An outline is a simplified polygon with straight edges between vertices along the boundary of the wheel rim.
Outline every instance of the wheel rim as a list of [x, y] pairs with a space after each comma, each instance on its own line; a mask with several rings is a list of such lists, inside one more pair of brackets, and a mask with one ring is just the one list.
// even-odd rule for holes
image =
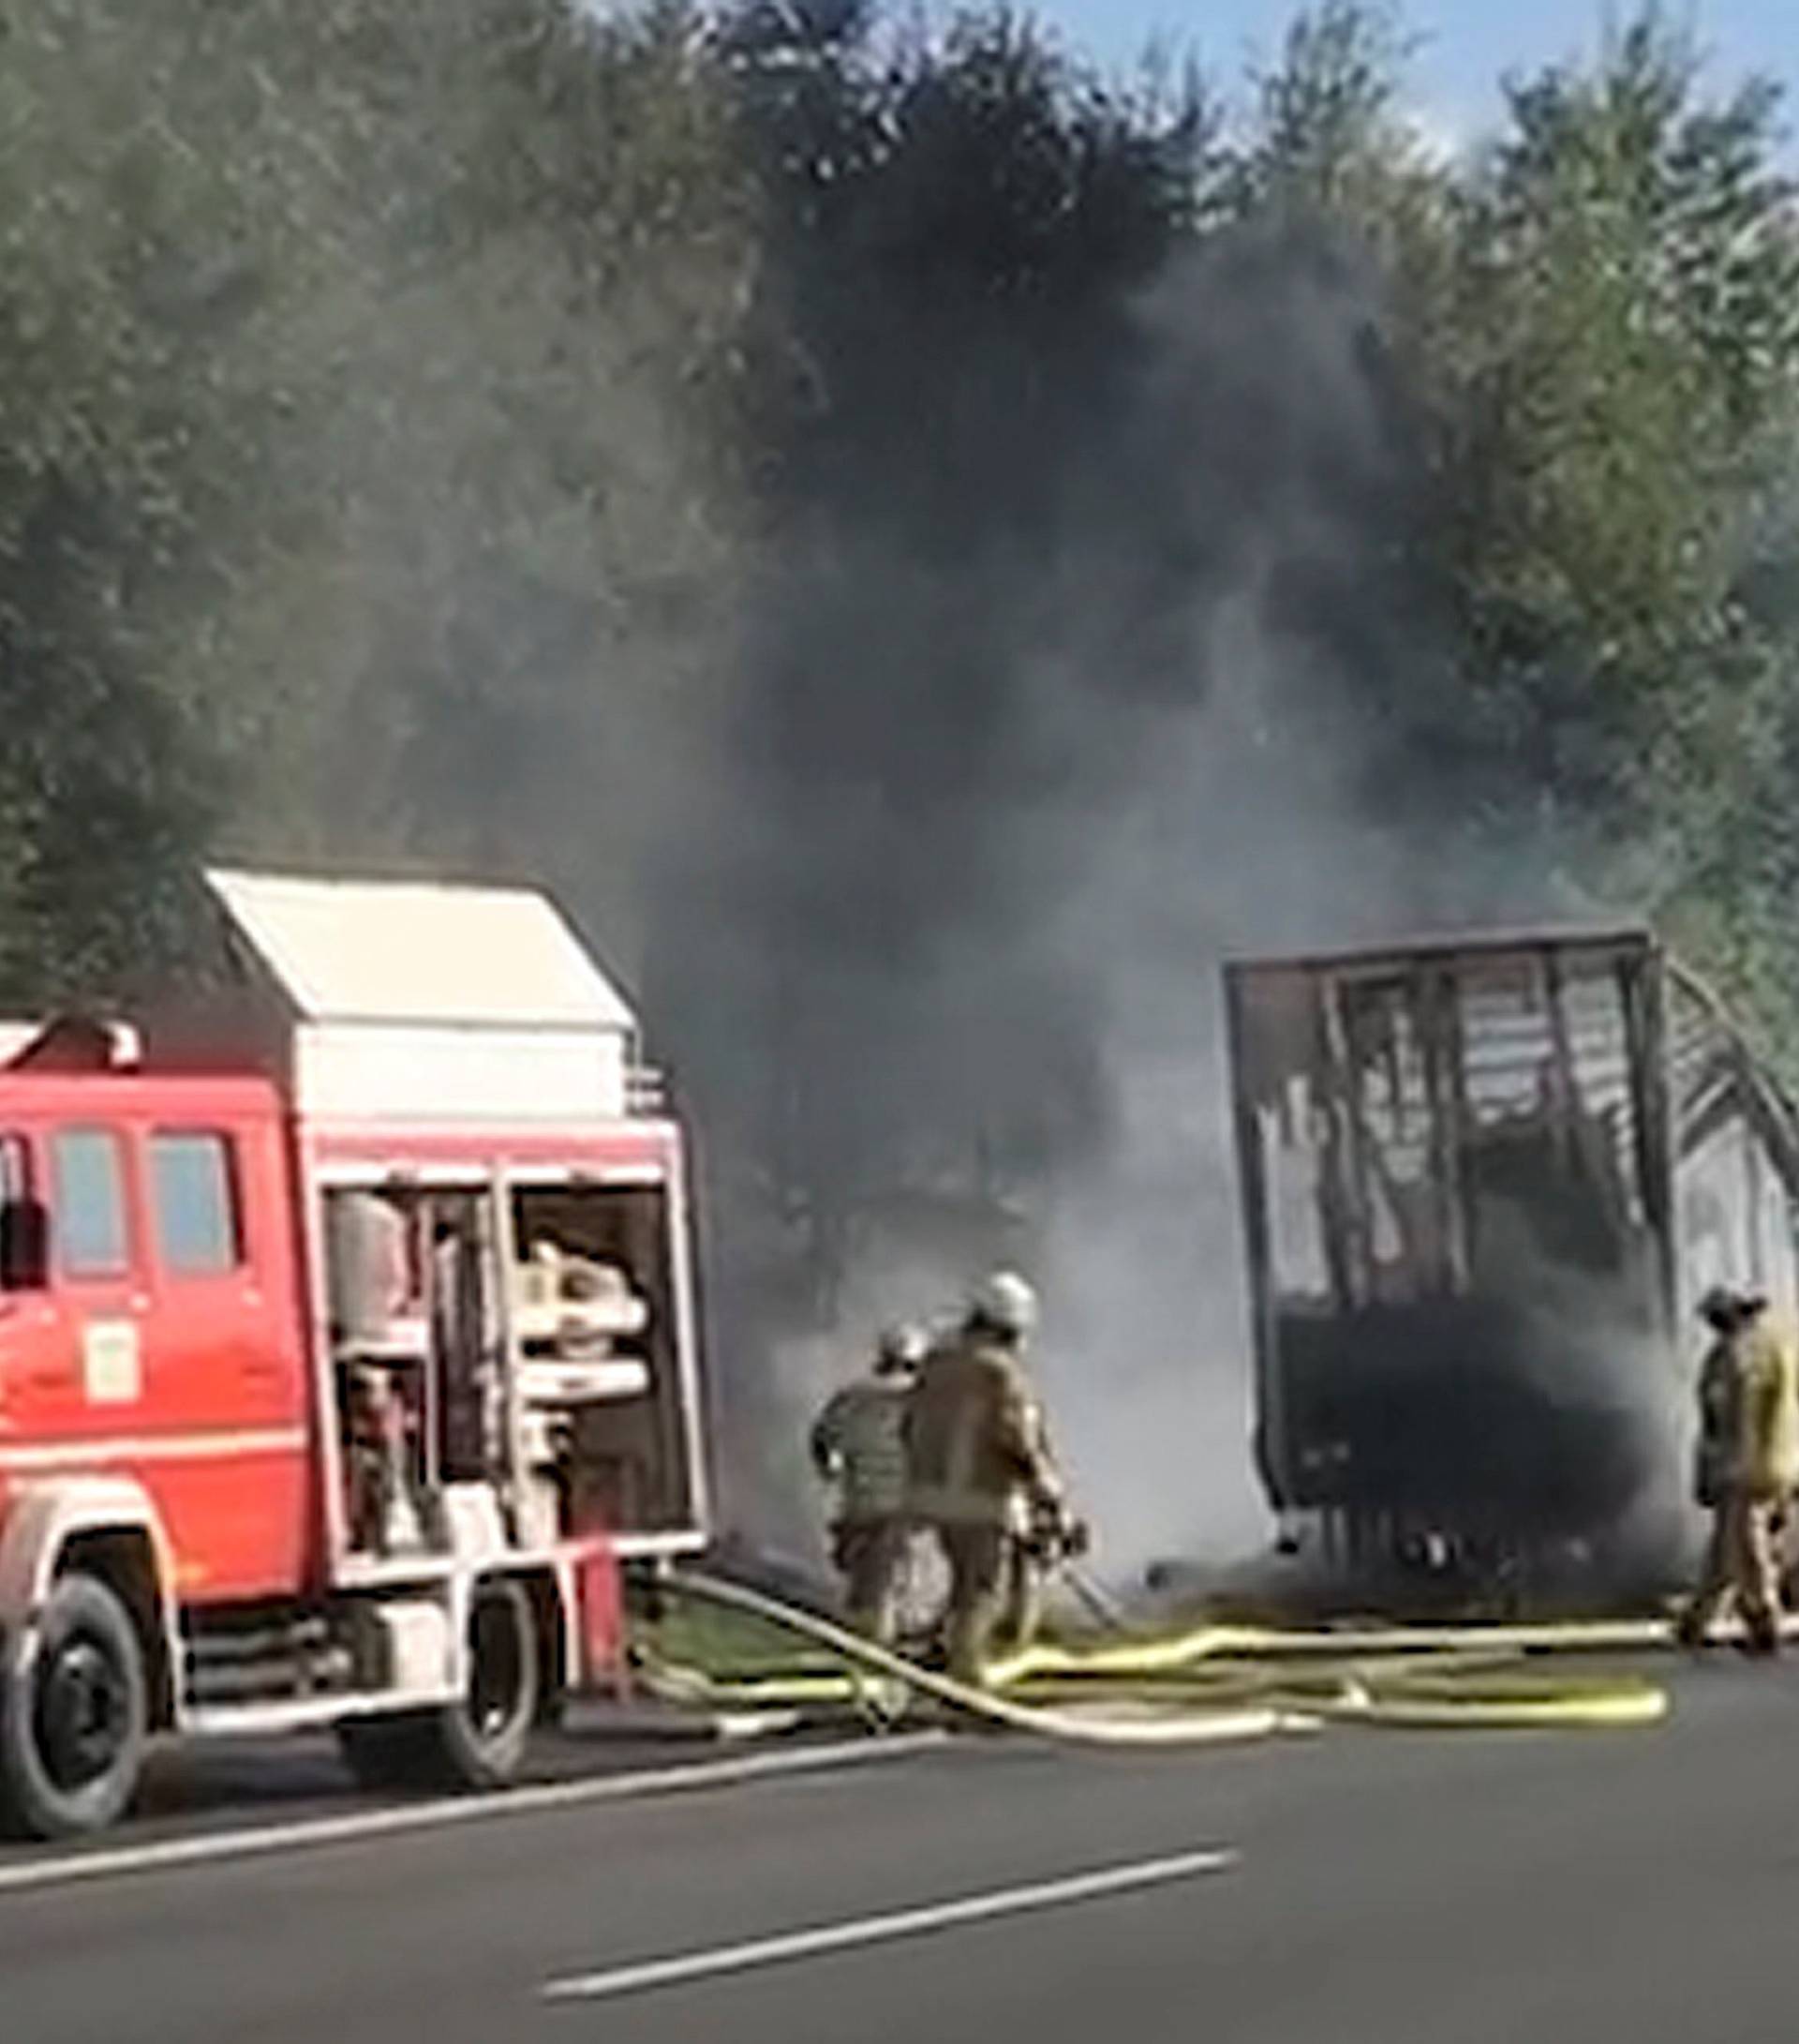
[[129, 1691], [124, 1671], [102, 1643], [82, 1634], [64, 1642], [41, 1669], [34, 1716], [39, 1753], [46, 1772], [59, 1791], [76, 1791], [105, 1776], [116, 1766], [129, 1737]]
[[511, 1607], [503, 1599], [490, 1596], [478, 1599], [470, 1615], [470, 1684], [467, 1708], [471, 1730], [481, 1741], [491, 1742], [503, 1737], [520, 1716], [526, 1692], [527, 1675], [519, 1629]]

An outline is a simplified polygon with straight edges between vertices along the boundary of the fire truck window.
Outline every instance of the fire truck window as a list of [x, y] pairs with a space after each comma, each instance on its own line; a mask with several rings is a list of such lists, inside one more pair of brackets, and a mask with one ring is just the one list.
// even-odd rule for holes
[[0, 1133], [0, 1291], [14, 1291], [41, 1289], [47, 1279], [45, 1218], [42, 1204], [33, 1197], [29, 1147], [22, 1136]]
[[29, 1198], [29, 1152], [23, 1137], [10, 1134], [0, 1134], [0, 1205], [10, 1206]]
[[55, 1135], [52, 1146], [53, 1208], [60, 1266], [67, 1275], [79, 1277], [118, 1276], [127, 1272], [129, 1260], [122, 1150], [118, 1136], [104, 1129], [66, 1129]]
[[241, 1244], [230, 1139], [215, 1133], [157, 1133], [150, 1143], [158, 1255], [164, 1270], [181, 1276], [218, 1275], [235, 1270], [241, 1261]]

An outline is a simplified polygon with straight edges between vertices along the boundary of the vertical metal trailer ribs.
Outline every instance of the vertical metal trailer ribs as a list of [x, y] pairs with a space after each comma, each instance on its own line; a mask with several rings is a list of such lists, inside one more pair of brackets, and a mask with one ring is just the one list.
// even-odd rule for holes
[[1789, 1309], [1799, 1287], [1791, 1208], [1799, 1187], [1799, 1141], [1791, 1106], [1705, 987], [1638, 927], [1458, 936], [1323, 955], [1236, 962], [1226, 968], [1234, 1105], [1256, 1358], [1257, 1465], [1271, 1502], [1292, 1521], [1314, 1521], [1333, 1551], [1456, 1559], [1479, 1572], [1552, 1550], [1601, 1551], [1650, 1500], [1680, 1496], [1687, 1311], [1711, 1282], [1752, 1283]]

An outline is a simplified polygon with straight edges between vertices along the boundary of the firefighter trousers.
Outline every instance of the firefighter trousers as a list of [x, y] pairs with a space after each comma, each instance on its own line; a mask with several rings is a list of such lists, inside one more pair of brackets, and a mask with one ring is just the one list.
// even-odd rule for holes
[[948, 1669], [953, 1678], [972, 1687], [981, 1685], [989, 1654], [996, 1645], [1010, 1652], [1029, 1644], [1039, 1621], [1043, 1577], [1036, 1560], [1005, 1527], [988, 1523], [938, 1523], [934, 1529], [948, 1564], [951, 1581], [945, 1622]]
[[1682, 1622], [1683, 1635], [1697, 1642], [1733, 1597], [1752, 1638], [1766, 1646], [1777, 1639], [1780, 1605], [1779, 1563], [1776, 1524], [1781, 1514], [1781, 1500], [1732, 1489], [1716, 1507], [1700, 1588]]
[[939, 1522], [934, 1529], [949, 1568], [950, 1586], [945, 1622], [948, 1671], [953, 1678], [971, 1687], [981, 1684], [1004, 1585], [1008, 1537], [1004, 1527], [976, 1522]]
[[896, 1594], [900, 1568], [905, 1557], [908, 1529], [902, 1517], [885, 1517], [840, 1521], [835, 1530], [835, 1559], [845, 1580], [845, 1611], [851, 1626], [879, 1645], [891, 1645], [896, 1627]]
[[1004, 1653], [1018, 1652], [1033, 1644], [1040, 1623], [1045, 1591], [1045, 1571], [1040, 1558], [1016, 1537], [1008, 1537], [1003, 1564], [1002, 1583], [996, 1618], [990, 1635], [991, 1643]]

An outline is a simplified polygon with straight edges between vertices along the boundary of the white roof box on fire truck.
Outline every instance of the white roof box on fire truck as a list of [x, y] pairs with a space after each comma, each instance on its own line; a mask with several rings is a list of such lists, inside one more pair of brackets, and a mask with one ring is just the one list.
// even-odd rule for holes
[[531, 890], [410, 882], [352, 881], [217, 870], [205, 876], [233, 932], [249, 978], [276, 1012], [287, 1081], [300, 1112], [321, 1119], [455, 1123], [614, 1117], [628, 1113], [636, 1056], [636, 1017], [549, 900]]

